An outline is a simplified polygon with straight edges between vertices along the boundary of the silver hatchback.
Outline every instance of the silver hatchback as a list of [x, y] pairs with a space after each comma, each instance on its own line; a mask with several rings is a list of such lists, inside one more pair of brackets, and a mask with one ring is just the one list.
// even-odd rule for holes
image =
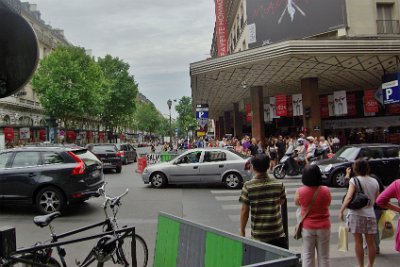
[[209, 183], [223, 183], [227, 188], [234, 189], [242, 188], [242, 183], [251, 179], [250, 157], [246, 156], [231, 150], [215, 148], [198, 148], [189, 150], [168, 162], [151, 165], [145, 168], [142, 174], [142, 179], [145, 184], [151, 183], [152, 186], [158, 188], [164, 187], [170, 184]]

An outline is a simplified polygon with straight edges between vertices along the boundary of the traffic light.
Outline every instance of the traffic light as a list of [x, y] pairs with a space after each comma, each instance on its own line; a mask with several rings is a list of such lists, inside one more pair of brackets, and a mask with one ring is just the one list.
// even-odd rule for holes
[[36, 69], [39, 58], [38, 49], [38, 44], [35, 32], [30, 25], [20, 14], [21, 10], [10, 5], [6, 5], [7, 2], [0, 1], [0, 98], [6, 97], [17, 92], [20, 89], [28, 82]]
[[310, 107], [306, 107], [304, 113], [306, 119], [312, 118], [311, 117], [311, 108]]

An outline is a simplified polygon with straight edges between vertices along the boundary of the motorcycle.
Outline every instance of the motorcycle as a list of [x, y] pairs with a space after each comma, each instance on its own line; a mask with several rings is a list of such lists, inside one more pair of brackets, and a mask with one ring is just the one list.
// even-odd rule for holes
[[[305, 162], [303, 161], [298, 164], [295, 159], [297, 155], [297, 151], [295, 150], [293, 151], [288, 151], [282, 158], [279, 163], [279, 164], [276, 165], [274, 169], [273, 174], [276, 179], [284, 179], [286, 175], [293, 176], [300, 175], [302, 172], [305, 165]], [[314, 156], [309, 159], [309, 163], [310, 163], [317, 160], [325, 155], [326, 155], [327, 149], [320, 149], [315, 151]]]

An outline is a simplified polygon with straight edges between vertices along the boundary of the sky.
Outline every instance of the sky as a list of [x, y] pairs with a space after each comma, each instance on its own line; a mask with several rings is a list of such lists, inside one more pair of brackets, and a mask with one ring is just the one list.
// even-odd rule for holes
[[[209, 57], [215, 20], [214, 5], [214, 0], [28, 0], [32, 4], [37, 4], [37, 8], [41, 13], [41, 18], [48, 24], [55, 28], [63, 29], [65, 37], [71, 44], [92, 50], [92, 57], [103, 57], [107, 54], [117, 57], [130, 64], [130, 71], [139, 85], [139, 91], [149, 99], [163, 115], [168, 116], [169, 112], [167, 104], [168, 99], [177, 99], [183, 96], [191, 96], [189, 64], [195, 62], [203, 60]], [[172, 106], [172, 117], [176, 117], [176, 112]]]

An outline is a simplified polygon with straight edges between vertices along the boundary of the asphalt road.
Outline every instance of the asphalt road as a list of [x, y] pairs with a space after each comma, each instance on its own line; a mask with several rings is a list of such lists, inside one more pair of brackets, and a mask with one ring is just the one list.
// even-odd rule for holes
[[[120, 225], [135, 225], [137, 233], [144, 237], [149, 247], [150, 267], [152, 263], [157, 226], [158, 213], [162, 211], [235, 234], [239, 234], [239, 218], [240, 206], [237, 200], [241, 190], [228, 190], [221, 186], [215, 185], [204, 186], [200, 185], [172, 186], [162, 189], [155, 189], [142, 183], [140, 175], [136, 173], [137, 164], [136, 163], [123, 166], [122, 173], [108, 172], [106, 176], [107, 185], [106, 190], [109, 195], [113, 196], [121, 194], [128, 188], [129, 192], [122, 200], [123, 204], [118, 215]], [[47, 228], [40, 228], [34, 225], [32, 221], [37, 212], [33, 207], [0, 206], [0, 226], [12, 226], [16, 227], [18, 247], [33, 245], [38, 241], [44, 241], [49, 239], [49, 232]], [[93, 198], [82, 204], [69, 207], [64, 216], [56, 219], [53, 224], [57, 233], [66, 231], [103, 220], [104, 216], [102, 206], [103, 200], [99, 198]], [[336, 229], [339, 224], [337, 220], [337, 210], [340, 205], [339, 201], [344, 193], [344, 189], [331, 189], [334, 201], [331, 208], [332, 231], [331, 246], [332, 266], [356, 266], [352, 240], [350, 236], [349, 253], [337, 252], [337, 234]], [[89, 241], [66, 246], [67, 259], [70, 266], [75, 266], [75, 260], [82, 260], [96, 241]], [[382, 255], [377, 258], [376, 266], [398, 266], [396, 259], [399, 255], [393, 251], [393, 240], [384, 240], [381, 246]], [[289, 227], [291, 231], [295, 224], [295, 207], [293, 207], [293, 193], [301, 184], [299, 177], [290, 177], [284, 180], [287, 189], [288, 195]], [[289, 238], [291, 247], [295, 251], [301, 251], [301, 242]], [[149, 148], [140, 148], [139, 153], [147, 152]]]

